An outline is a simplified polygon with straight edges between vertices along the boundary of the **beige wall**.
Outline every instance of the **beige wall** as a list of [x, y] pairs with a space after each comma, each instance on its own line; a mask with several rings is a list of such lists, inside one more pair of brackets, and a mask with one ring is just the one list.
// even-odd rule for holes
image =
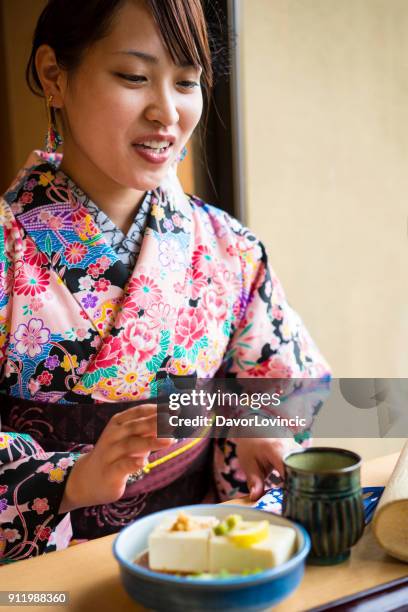
[[[248, 223], [266, 244], [272, 264], [282, 281], [290, 302], [300, 313], [331, 365], [335, 376], [354, 377], [405, 377], [408, 371], [408, 276], [407, 272], [408, 232], [408, 4], [406, 0], [241, 0], [242, 84], [244, 115]], [[371, 455], [372, 444], [364, 448]]]
[[243, 0], [243, 87], [245, 119], [248, 224], [266, 241], [272, 263], [285, 285], [289, 299], [301, 313], [338, 376], [407, 376], [408, 312], [407, 237], [408, 197], [408, 3], [403, 0]]

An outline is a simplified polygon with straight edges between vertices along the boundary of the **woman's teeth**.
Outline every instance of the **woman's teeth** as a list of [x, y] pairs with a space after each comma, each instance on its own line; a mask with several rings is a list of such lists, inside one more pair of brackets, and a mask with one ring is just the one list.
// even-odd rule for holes
[[160, 153], [166, 150], [171, 144], [169, 141], [147, 141], [142, 143], [137, 143], [142, 147], [154, 150], [156, 152]]

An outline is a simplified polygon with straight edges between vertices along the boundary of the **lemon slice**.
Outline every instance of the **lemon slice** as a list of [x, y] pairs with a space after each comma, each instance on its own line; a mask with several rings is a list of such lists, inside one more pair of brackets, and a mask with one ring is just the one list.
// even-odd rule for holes
[[269, 523], [266, 519], [261, 521], [242, 521], [226, 536], [233, 542], [239, 546], [244, 547], [249, 547], [262, 541], [268, 538], [270, 532], [269, 527]]

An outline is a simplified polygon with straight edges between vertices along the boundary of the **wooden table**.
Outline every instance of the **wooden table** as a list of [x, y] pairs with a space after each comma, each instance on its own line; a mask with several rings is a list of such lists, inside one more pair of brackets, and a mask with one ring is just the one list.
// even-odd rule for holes
[[[132, 601], [121, 586], [117, 564], [112, 554], [112, 543], [115, 536], [109, 536], [71, 547], [65, 550], [22, 561], [0, 568], [0, 590], [54, 590], [70, 591], [70, 605], [57, 608], [62, 611], [67, 609], [77, 612], [88, 612], [92, 610], [104, 611], [139, 612], [143, 609]], [[408, 575], [408, 565], [393, 559], [385, 554], [376, 543], [368, 526], [363, 537], [354, 548], [350, 559], [341, 565], [325, 567], [307, 566], [305, 576], [300, 586], [294, 594], [273, 610], [277, 612], [299, 612], [349, 594], [404, 576]], [[380, 486], [386, 484], [398, 457], [397, 453], [366, 462], [362, 472], [362, 486]], [[29, 606], [29, 610], [37, 609], [43, 612], [47, 607]]]

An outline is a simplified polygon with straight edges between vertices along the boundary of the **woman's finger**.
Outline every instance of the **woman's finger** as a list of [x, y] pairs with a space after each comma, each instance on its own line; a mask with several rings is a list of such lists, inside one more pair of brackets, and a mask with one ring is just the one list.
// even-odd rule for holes
[[128, 474], [135, 472], [140, 469], [144, 466], [144, 462], [143, 457], [121, 457], [110, 466], [111, 471], [111, 475], [115, 478], [116, 477], [123, 477]]
[[246, 476], [247, 480], [247, 484], [249, 491], [250, 499], [255, 502], [264, 493], [264, 473], [262, 468], [258, 463], [254, 455], [251, 455], [247, 453], [239, 453], [238, 457], [240, 465]]
[[131, 435], [136, 436], [148, 436], [157, 437], [157, 419], [155, 414], [150, 415], [150, 416], [132, 419], [125, 422], [119, 427], [111, 428], [109, 432], [109, 443], [115, 443], [122, 439]]
[[279, 474], [283, 479], [284, 475], [284, 467], [282, 459], [282, 457], [280, 454], [274, 453], [272, 457], [271, 458], [271, 470], [274, 469], [278, 471]]
[[122, 456], [126, 456], [133, 457], [145, 455], [155, 450], [160, 450], [169, 446], [176, 441], [172, 438], [158, 438], [150, 436], [145, 437], [135, 436], [128, 436], [128, 437], [120, 441], [109, 449], [106, 456], [106, 463], [112, 463]]
[[129, 420], [137, 418], [147, 417], [152, 415], [157, 414], [157, 404], [145, 404], [141, 405], [134, 406], [116, 414], [111, 417], [110, 422], [116, 425], [122, 425]]
[[283, 459], [288, 453], [293, 452], [297, 452], [305, 450], [297, 443], [291, 438], [282, 438], [275, 442], [272, 448], [272, 452], [269, 456], [270, 460], [273, 465], [273, 468], [277, 470], [283, 479], [285, 475]]
[[251, 501], [256, 501], [263, 495], [264, 491], [264, 476], [263, 471], [255, 460], [246, 470], [248, 488]]

